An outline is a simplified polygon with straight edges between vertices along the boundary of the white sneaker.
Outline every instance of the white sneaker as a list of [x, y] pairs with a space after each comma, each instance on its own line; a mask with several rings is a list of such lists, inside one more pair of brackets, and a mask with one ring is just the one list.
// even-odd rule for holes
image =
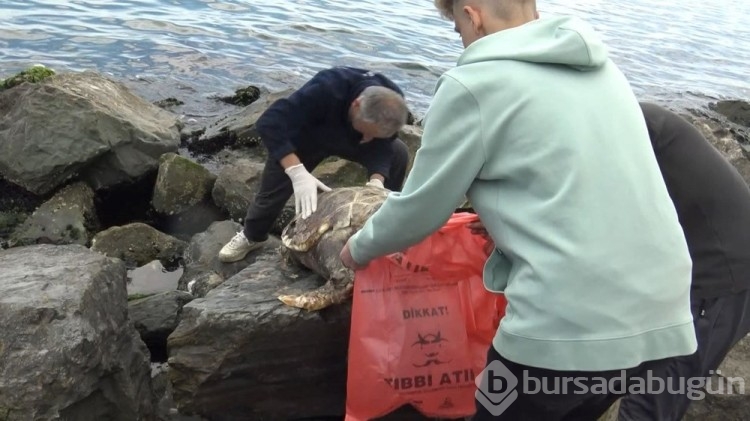
[[234, 262], [244, 259], [248, 253], [262, 246], [263, 242], [251, 242], [245, 237], [244, 232], [240, 231], [221, 249], [218, 256], [220, 261], [225, 263]]

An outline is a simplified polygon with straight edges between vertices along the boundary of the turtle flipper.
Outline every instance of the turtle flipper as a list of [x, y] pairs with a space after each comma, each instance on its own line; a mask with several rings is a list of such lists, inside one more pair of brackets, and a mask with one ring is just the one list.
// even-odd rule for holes
[[277, 298], [288, 306], [304, 309], [310, 311], [317, 311], [335, 304], [340, 304], [351, 298], [353, 289], [353, 284], [349, 282], [337, 285], [332, 281], [328, 281], [326, 284], [314, 290], [295, 295], [281, 295]]

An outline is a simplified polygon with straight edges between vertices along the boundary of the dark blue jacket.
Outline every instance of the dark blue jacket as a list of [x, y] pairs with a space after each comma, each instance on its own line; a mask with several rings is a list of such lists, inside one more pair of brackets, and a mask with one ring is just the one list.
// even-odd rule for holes
[[385, 138], [377, 138], [364, 144], [359, 144], [363, 136], [353, 128], [348, 115], [350, 105], [367, 86], [384, 86], [404, 95], [400, 88], [383, 75], [362, 69], [347, 67], [335, 67], [320, 72], [288, 97], [276, 101], [261, 115], [256, 124], [256, 128], [272, 159], [279, 160], [290, 153], [295, 153], [299, 156], [312, 153], [317, 154], [334, 155], [349, 159], [356, 156], [367, 169], [368, 174], [377, 173], [387, 176], [392, 156], [392, 149], [390, 144], [397, 137]]

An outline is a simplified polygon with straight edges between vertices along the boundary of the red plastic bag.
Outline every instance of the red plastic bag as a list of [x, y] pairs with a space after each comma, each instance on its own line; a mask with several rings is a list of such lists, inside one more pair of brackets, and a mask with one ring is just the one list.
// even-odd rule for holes
[[482, 284], [482, 272], [486, 257], [483, 250], [486, 240], [471, 233], [466, 224], [478, 218], [472, 213], [455, 213], [443, 227], [420, 243], [404, 251], [372, 261], [366, 269], [355, 273], [348, 366], [346, 410], [346, 421], [365, 421], [383, 416], [405, 404], [410, 404], [427, 417], [455, 418], [470, 416], [475, 412], [475, 379], [485, 367], [487, 352], [505, 309], [504, 296], [488, 292]]

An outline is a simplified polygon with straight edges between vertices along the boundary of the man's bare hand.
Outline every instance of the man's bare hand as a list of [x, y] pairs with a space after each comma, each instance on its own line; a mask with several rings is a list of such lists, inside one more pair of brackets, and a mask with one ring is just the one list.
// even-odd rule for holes
[[349, 243], [348, 240], [342, 249], [340, 253], [340, 258], [344, 266], [350, 269], [355, 271], [366, 268], [368, 264], [361, 265], [355, 261], [351, 254], [349, 247]]

